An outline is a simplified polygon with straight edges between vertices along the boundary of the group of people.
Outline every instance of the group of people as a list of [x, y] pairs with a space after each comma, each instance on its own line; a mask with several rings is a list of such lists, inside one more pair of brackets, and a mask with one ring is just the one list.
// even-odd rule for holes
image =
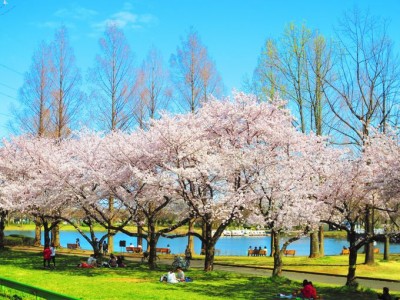
[[54, 263], [53, 264], [53, 268], [57, 267], [56, 266], [55, 258], [56, 254], [56, 249], [54, 245], [54, 243], [53, 242], [50, 246], [50, 248], [48, 244], [45, 245], [43, 252], [43, 267], [46, 268], [50, 268], [50, 262]]
[[176, 269], [176, 273], [175, 274], [174, 270], [170, 270], [167, 274], [162, 275], [160, 279], [161, 282], [174, 283], [184, 282], [187, 281], [187, 277], [186, 279], [183, 269], [181, 267], [177, 267]]
[[123, 261], [124, 261], [124, 257], [122, 255], [120, 256], [115, 256], [115, 255], [111, 253], [109, 259], [106, 261], [102, 262], [97, 258], [95, 254], [91, 254], [87, 260], [86, 262], [82, 262], [76, 266], [83, 268], [87, 268], [104, 267], [108, 267], [112, 268], [117, 267], [124, 267], [126, 266]]
[[106, 240], [103, 240], [102, 244], [98, 239], [99, 238], [95, 238], [94, 242], [98, 247], [99, 251], [103, 253], [103, 255], [107, 255], [108, 253], [108, 245]]
[[267, 253], [267, 247], [265, 246], [263, 250], [261, 246], [258, 247], [258, 249], [256, 245], [254, 248], [255, 249], [252, 249], [252, 246], [249, 246], [249, 250], [254, 250], [252, 252], [251, 256], [259, 256], [262, 250], [266, 251], [265, 252], [265, 256]]

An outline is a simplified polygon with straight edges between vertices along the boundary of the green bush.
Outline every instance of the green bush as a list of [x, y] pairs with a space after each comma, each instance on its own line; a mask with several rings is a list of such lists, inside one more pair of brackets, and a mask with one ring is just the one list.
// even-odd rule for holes
[[24, 246], [22, 245], [30, 246], [34, 244], [34, 238], [16, 234], [12, 234], [8, 236], [5, 236], [4, 238], [6, 247], [7, 246]]

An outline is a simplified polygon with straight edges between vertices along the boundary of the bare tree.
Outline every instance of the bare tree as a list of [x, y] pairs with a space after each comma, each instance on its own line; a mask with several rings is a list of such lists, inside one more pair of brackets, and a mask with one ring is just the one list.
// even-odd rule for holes
[[172, 92], [168, 87], [168, 74], [164, 68], [161, 55], [155, 47], [151, 47], [146, 58], [137, 72], [135, 87], [134, 89], [136, 98], [134, 111], [136, 120], [140, 128], [145, 128], [148, 121], [157, 117], [160, 110], [167, 109]]
[[[333, 76], [328, 79], [329, 89], [329, 106], [338, 121], [333, 128], [337, 134], [338, 142], [352, 144], [359, 148], [363, 146], [368, 135], [370, 126], [379, 127], [385, 132], [388, 123], [397, 124], [399, 104], [397, 98], [399, 86], [398, 57], [393, 54], [393, 45], [387, 33], [388, 23], [384, 20], [372, 16], [359, 10], [355, 9], [350, 13], [346, 13], [337, 28], [338, 50]], [[373, 236], [374, 232], [375, 215], [372, 207], [366, 207], [365, 221], [365, 234]], [[366, 252], [365, 263], [369, 264], [374, 263], [373, 242], [366, 244], [365, 254]]]
[[61, 27], [56, 33], [52, 46], [52, 72], [51, 70], [52, 86], [51, 95], [52, 99], [51, 108], [51, 114], [54, 137], [58, 139], [64, 138], [70, 134], [79, 112], [80, 105], [84, 99], [84, 93], [80, 90], [81, 78], [80, 73], [75, 64], [75, 57], [72, 49], [69, 44], [67, 31], [65, 27]]
[[[14, 132], [20, 132], [29, 134], [40, 137], [49, 136], [53, 136], [53, 127], [51, 123], [51, 97], [52, 83], [50, 75], [51, 67], [51, 48], [45, 42], [41, 42], [32, 57], [32, 63], [29, 70], [25, 75], [23, 84], [19, 91], [19, 95], [18, 99], [20, 104], [18, 108], [13, 109], [14, 118], [11, 126]], [[42, 223], [39, 218], [34, 218], [35, 228], [35, 235], [34, 244], [38, 247], [41, 243], [41, 231]]]
[[221, 79], [217, 71], [214, 63], [209, 56], [207, 49], [202, 43], [198, 33], [191, 28], [186, 38], [181, 40], [181, 46], [177, 48], [176, 54], [171, 55], [170, 62], [172, 73], [172, 79], [181, 97], [181, 105], [184, 109], [194, 113], [201, 104], [202, 101], [207, 101], [211, 94], [218, 94], [222, 92], [223, 87]]
[[[199, 34], [191, 27], [186, 39], [181, 38], [181, 47], [177, 47], [177, 52], [171, 56], [170, 60], [171, 72], [171, 77], [180, 96], [181, 101], [179, 103], [184, 110], [195, 113], [200, 106], [202, 102], [206, 102], [212, 93], [217, 96], [222, 93], [223, 87], [221, 78], [217, 71], [215, 64], [209, 56], [207, 48], [202, 43]], [[194, 252], [193, 236], [189, 234], [188, 241], [188, 245], [192, 253]], [[193, 232], [194, 223], [194, 219], [189, 222], [189, 232]], [[205, 224], [203, 224], [203, 233]]]
[[89, 70], [89, 80], [94, 86], [90, 97], [97, 102], [94, 117], [98, 123], [99, 127], [107, 131], [119, 129], [124, 130], [128, 129], [131, 124], [132, 118], [131, 104], [133, 81], [134, 77], [133, 68], [133, 58], [130, 48], [123, 31], [114, 24], [110, 24], [106, 29], [102, 38], [100, 38], [99, 43], [101, 54], [97, 55], [95, 61], [95, 66]]
[[363, 145], [365, 137], [369, 134], [368, 130], [369, 126], [380, 126], [384, 129], [388, 123], [397, 123], [398, 107], [396, 98], [399, 86], [398, 71], [398, 59], [393, 53], [393, 45], [387, 33], [388, 22], [369, 15], [354, 8], [352, 13], [344, 15], [337, 29], [337, 49], [334, 72], [327, 82], [329, 86], [329, 102], [330, 108], [338, 121], [333, 128], [337, 133], [336, 137], [339, 142], [345, 144], [353, 144], [359, 147]]
[[49, 135], [51, 130], [50, 121], [51, 92], [50, 67], [50, 60], [51, 54], [49, 46], [42, 42], [32, 56], [32, 63], [29, 70], [25, 75], [23, 84], [19, 91], [19, 98], [18, 98], [20, 105], [19, 109], [14, 109], [14, 118], [12, 126], [16, 131], [31, 134], [38, 137]]
[[[107, 131], [122, 130], [127, 130], [130, 126], [133, 118], [132, 101], [134, 76], [133, 69], [133, 58], [130, 48], [123, 31], [114, 24], [110, 24], [106, 29], [103, 36], [99, 41], [101, 54], [96, 56], [95, 65], [89, 72], [89, 79], [93, 84], [92, 98], [96, 100], [96, 115], [92, 117], [98, 122], [99, 127]], [[108, 220], [109, 226], [107, 237], [108, 241], [108, 249], [111, 253], [113, 249], [114, 232], [111, 229], [113, 222], [115, 200], [113, 196], [108, 197], [108, 206], [110, 219]]]

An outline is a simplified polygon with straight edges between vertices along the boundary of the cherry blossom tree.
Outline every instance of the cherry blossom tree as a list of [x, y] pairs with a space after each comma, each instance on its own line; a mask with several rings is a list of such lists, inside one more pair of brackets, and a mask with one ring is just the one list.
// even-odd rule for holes
[[[213, 270], [214, 248], [224, 229], [234, 221], [240, 221], [244, 218], [242, 214], [245, 208], [250, 208], [259, 195], [256, 191], [257, 184], [264, 179], [262, 174], [267, 174], [285, 155], [290, 147], [292, 154], [292, 158], [286, 162], [288, 172], [297, 173], [293, 177], [308, 179], [308, 169], [301, 169], [296, 167], [296, 160], [301, 161], [307, 153], [302, 157], [298, 153], [311, 139], [297, 133], [291, 124], [291, 117], [286, 110], [278, 108], [283, 103], [278, 101], [273, 105], [265, 103], [258, 103], [254, 97], [236, 92], [232, 99], [221, 101], [214, 100], [206, 104], [192, 117], [185, 116], [179, 119], [178, 123], [169, 121], [163, 132], [165, 146], [159, 148], [166, 150], [171, 155], [170, 164], [162, 167], [173, 173], [178, 185], [176, 191], [203, 222], [205, 226], [206, 232], [204, 239], [205, 249], [205, 270]], [[295, 192], [294, 200], [301, 198], [297, 205], [306, 203], [304, 198], [310, 198], [310, 191], [299, 185]], [[289, 193], [293, 188], [294, 182], [287, 182], [281, 193]], [[280, 174], [284, 164], [277, 167], [276, 173]], [[291, 148], [295, 143], [299, 143], [298, 147]], [[165, 119], [157, 124], [166, 123]], [[315, 145], [320, 139], [315, 138]], [[312, 198], [310, 205], [316, 201]], [[283, 177], [275, 180], [287, 179]]]
[[[158, 126], [163, 127], [155, 122], [149, 131], [138, 130], [130, 134], [125, 134], [121, 132], [116, 132], [109, 136], [108, 151], [114, 155], [110, 161], [114, 166], [115, 172], [107, 176], [109, 182], [112, 182], [112, 191], [116, 198], [120, 199], [129, 212], [133, 221], [147, 226], [147, 230], [144, 230], [144, 233], [132, 232], [121, 226], [115, 227], [119, 230], [131, 236], [140, 236], [145, 238], [148, 242], [149, 264], [150, 268], [155, 268], [156, 252], [156, 247], [159, 237], [168, 233], [188, 222], [190, 218], [190, 212], [183, 204], [181, 199], [175, 195], [171, 187], [174, 183], [174, 179], [161, 167], [169, 157], [165, 155], [165, 150], [159, 147], [164, 144], [160, 142], [163, 138], [160, 134]], [[162, 218], [165, 211], [172, 211], [176, 217], [176, 222], [173, 226], [166, 228], [157, 228], [156, 223]], [[180, 210], [176, 210], [178, 206]]]
[[400, 203], [399, 198], [400, 192], [398, 179], [400, 174], [400, 171], [398, 159], [400, 152], [399, 139], [398, 134], [395, 129], [388, 128], [385, 133], [379, 132], [375, 130], [369, 130], [374, 133], [368, 137], [363, 153], [363, 158], [364, 162], [371, 170], [371, 185], [370, 187], [383, 202], [381, 207], [377, 207], [373, 216], [378, 220], [373, 220], [381, 223], [385, 230], [385, 236], [384, 259], [389, 261], [389, 243], [390, 237], [394, 230], [399, 229], [398, 215]]
[[58, 217], [62, 208], [62, 204], [55, 206], [53, 199], [58, 198], [63, 191], [60, 189], [56, 191], [52, 189], [52, 180], [43, 176], [47, 171], [47, 166], [48, 158], [52, 157], [56, 151], [57, 145], [52, 139], [40, 138], [32, 138], [28, 136], [22, 136], [13, 139], [11, 142], [5, 142], [2, 151], [2, 162], [1, 169], [4, 175], [10, 178], [4, 188], [4, 195], [21, 211], [26, 212], [41, 220], [44, 227], [45, 244], [50, 244], [49, 232], [61, 221]]
[[361, 235], [357, 233], [356, 226], [362, 224], [366, 217], [371, 218], [372, 222], [367, 222], [374, 224], [377, 216], [373, 216], [369, 215], [371, 211], [377, 211], [381, 220], [389, 220], [391, 215], [398, 211], [399, 204], [398, 199], [398, 195], [395, 190], [390, 189], [391, 183], [393, 179], [389, 166], [395, 160], [394, 157], [399, 154], [392, 139], [388, 144], [389, 138], [384, 143], [381, 135], [379, 138], [369, 137], [366, 141], [364, 149], [360, 156], [354, 158], [349, 154], [331, 164], [331, 168], [325, 170], [324, 181], [319, 192], [320, 200], [325, 203], [326, 217], [323, 222], [347, 232], [347, 236], [350, 246], [349, 264], [346, 285], [352, 285], [356, 284], [356, 274], [357, 250], [383, 235], [375, 233], [373, 229], [369, 230], [365, 230], [365, 234]]
[[[264, 223], [266, 227], [271, 229], [271, 249], [274, 260], [273, 277], [281, 274], [283, 265], [282, 258], [284, 252], [289, 245], [303, 236], [313, 231], [317, 231], [319, 222], [321, 217], [320, 213], [322, 204], [316, 197], [316, 189], [320, 183], [320, 178], [317, 171], [325, 162], [324, 158], [329, 151], [324, 138], [313, 135], [306, 135], [297, 131], [287, 124], [278, 131], [274, 131], [265, 137], [265, 143], [259, 150], [258, 159], [254, 161], [253, 165], [257, 170], [257, 181], [253, 189], [257, 196], [255, 214], [251, 216], [252, 221], [259, 224]], [[291, 237], [281, 244], [281, 237], [291, 232]]]

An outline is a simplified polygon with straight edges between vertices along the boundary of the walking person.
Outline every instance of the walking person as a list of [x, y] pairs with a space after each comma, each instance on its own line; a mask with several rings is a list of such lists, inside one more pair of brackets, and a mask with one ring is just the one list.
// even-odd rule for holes
[[185, 267], [186, 271], [189, 267], [190, 265], [190, 260], [192, 259], [192, 255], [191, 251], [189, 247], [189, 245], [188, 245], [185, 250], [185, 258], [186, 268]]
[[55, 259], [56, 253], [56, 249], [54, 245], [54, 243], [52, 243], [50, 248], [51, 252], [50, 259], [53, 263], [53, 267], [55, 268], [56, 266]]
[[103, 242], [102, 248], [103, 252], [103, 256], [104, 255], [108, 254], [108, 245], [105, 239]]

